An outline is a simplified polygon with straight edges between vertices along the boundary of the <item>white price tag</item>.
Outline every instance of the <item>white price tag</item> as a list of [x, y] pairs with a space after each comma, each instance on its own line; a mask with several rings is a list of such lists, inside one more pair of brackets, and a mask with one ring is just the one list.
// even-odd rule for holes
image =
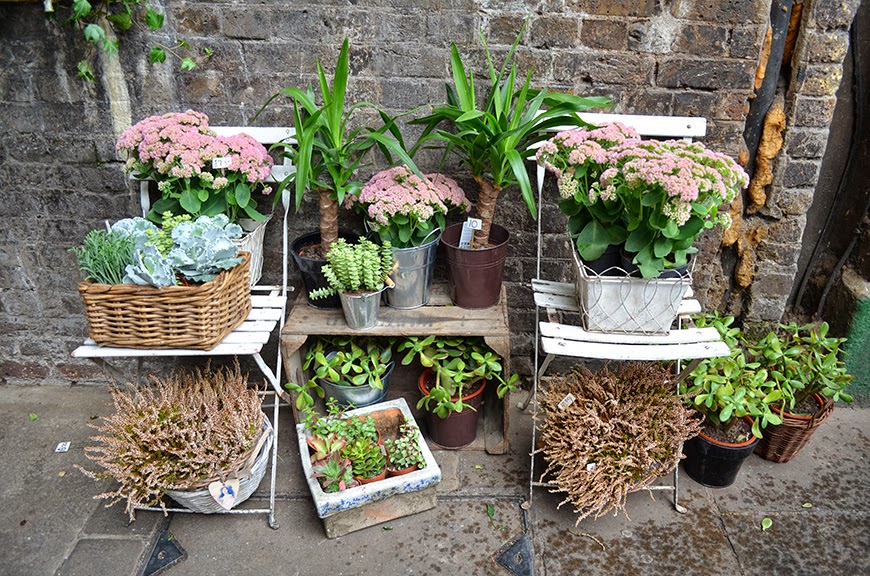
[[71, 442], [67, 441], [63, 441], [65, 442], [59, 442], [54, 451], [57, 453], [67, 452], [70, 448]]
[[588, 463], [586, 466], [586, 470], [589, 471], [593, 471], [596, 469], [597, 465], [596, 463], [592, 462], [593, 463]]
[[473, 236], [473, 229], [469, 227], [467, 222], [465, 222], [462, 227], [458, 247], [465, 249], [470, 249]]
[[480, 230], [482, 227], [482, 220], [477, 218], [473, 218], [469, 217], [465, 223], [470, 229], [475, 230]]
[[218, 169], [229, 168], [232, 163], [232, 159], [229, 157], [217, 157], [212, 160], [212, 169]]
[[576, 399], [574, 395], [569, 392], [557, 405], [560, 410], [564, 410], [573, 403]]

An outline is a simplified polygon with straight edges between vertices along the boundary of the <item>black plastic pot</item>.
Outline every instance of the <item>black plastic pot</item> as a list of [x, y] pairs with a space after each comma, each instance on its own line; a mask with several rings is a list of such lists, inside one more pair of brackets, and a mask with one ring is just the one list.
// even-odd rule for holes
[[582, 260], [584, 267], [595, 274], [607, 276], [622, 276], [623, 274], [619, 269], [622, 262], [621, 255], [622, 245], [610, 245], [605, 251], [603, 255], [597, 259], [588, 261]]
[[684, 470], [693, 480], [707, 487], [718, 488], [730, 486], [735, 480], [744, 460], [751, 455], [759, 439], [753, 436], [751, 440], [737, 444], [722, 443], [706, 436], [702, 433], [686, 442], [684, 446], [685, 459], [683, 461]]
[[[637, 254], [625, 251], [623, 248], [620, 254], [621, 267], [629, 276], [641, 278], [642, 276], [638, 266], [632, 262], [632, 261]], [[688, 265], [676, 268], [668, 269], [664, 269], [657, 278], [665, 279], [669, 278], [678, 279], [683, 278], [688, 276]]]
[[462, 223], [448, 226], [442, 235], [441, 240], [446, 256], [450, 297], [454, 305], [469, 309], [479, 309], [491, 307], [499, 301], [501, 291], [503, 272], [508, 248], [509, 232], [499, 225], [493, 224], [490, 231], [489, 240], [492, 247], [475, 250], [458, 247], [462, 229]]
[[[477, 434], [478, 421], [484, 398], [483, 393], [487, 382], [483, 382], [480, 388], [470, 395], [464, 396], [462, 400], [474, 409], [466, 408], [459, 412], [451, 412], [446, 418], [442, 418], [435, 414], [424, 409], [426, 423], [431, 440], [441, 448], [450, 449], [458, 449], [473, 443]], [[419, 391], [425, 396], [429, 391], [429, 382], [434, 379], [431, 369], [427, 369], [421, 374], [418, 384]], [[455, 402], [458, 398], [450, 399]]]
[[[300, 255], [300, 251], [308, 247], [320, 244], [320, 231], [313, 231], [305, 234], [295, 239], [291, 245], [291, 253], [295, 263], [302, 277], [306, 293], [319, 288], [328, 287], [328, 283], [321, 270], [328, 260], [323, 259], [311, 258]], [[336, 294], [328, 297], [313, 300], [309, 299], [308, 304], [314, 308], [323, 309], [336, 309], [341, 308], [340, 297]], [[339, 235], [350, 241], [353, 237], [343, 234]]]

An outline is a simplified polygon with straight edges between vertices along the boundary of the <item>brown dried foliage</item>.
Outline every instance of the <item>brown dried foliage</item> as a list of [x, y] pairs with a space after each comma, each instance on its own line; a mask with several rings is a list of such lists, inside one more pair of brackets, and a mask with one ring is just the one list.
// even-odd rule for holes
[[[670, 473], [682, 457], [682, 443], [697, 434], [701, 425], [670, 383], [671, 373], [650, 363], [627, 364], [618, 372], [606, 367], [595, 373], [577, 365], [567, 374], [552, 377], [538, 396], [538, 408], [534, 416], [541, 434], [541, 442], [536, 452], [544, 454], [547, 464], [541, 479], [550, 474], [557, 487], [550, 492], [564, 492], [568, 495], [558, 506], [571, 503], [579, 516], [576, 524], [591, 514], [597, 518], [613, 510], [615, 516], [621, 509], [625, 513], [626, 496], [652, 483], [655, 478]], [[558, 406], [569, 392], [577, 399], [564, 409]]]
[[85, 447], [86, 456], [105, 470], [96, 473], [77, 467], [87, 475], [96, 479], [112, 478], [121, 484], [115, 490], [99, 494], [94, 498], [110, 500], [107, 507], [124, 500], [132, 522], [136, 506], [158, 506], [166, 510], [161, 498], [167, 490], [199, 488], [242, 467], [249, 457], [263, 426], [262, 401], [255, 389], [249, 389], [237, 361], [233, 369], [178, 371], [163, 379], [152, 376], [152, 385], [137, 389], [130, 385], [111, 388], [115, 411], [102, 425], [90, 425], [101, 434], [90, 438], [98, 445]]

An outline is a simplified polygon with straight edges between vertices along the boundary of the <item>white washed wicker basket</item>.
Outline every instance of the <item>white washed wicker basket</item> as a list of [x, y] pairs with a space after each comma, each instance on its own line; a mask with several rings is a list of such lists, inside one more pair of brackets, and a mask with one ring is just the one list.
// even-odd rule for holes
[[[228, 474], [227, 479], [239, 477], [239, 490], [235, 500], [234, 507], [248, 499], [258, 487], [264, 476], [268, 465], [274, 434], [273, 428], [268, 418], [264, 414], [262, 440], [254, 462], [248, 462], [239, 472]], [[207, 487], [196, 490], [169, 490], [165, 493], [183, 507], [193, 512], [206, 514], [224, 512], [226, 511], [212, 496]]]
[[251, 253], [250, 273], [250, 286], [254, 286], [261, 280], [264, 259], [263, 248], [266, 226], [271, 218], [271, 216], [262, 222], [258, 222], [251, 220], [242, 219], [240, 222], [245, 233], [242, 238], [232, 240], [239, 247], [240, 251], [246, 251]]

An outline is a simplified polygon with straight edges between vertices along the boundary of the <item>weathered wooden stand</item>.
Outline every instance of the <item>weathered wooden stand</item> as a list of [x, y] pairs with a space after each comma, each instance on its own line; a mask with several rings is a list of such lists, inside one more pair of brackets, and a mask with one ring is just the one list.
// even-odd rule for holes
[[[505, 373], [510, 374], [510, 338], [505, 291], [503, 287], [498, 305], [482, 310], [463, 309], [452, 305], [446, 291], [446, 285], [435, 285], [429, 304], [421, 308], [402, 310], [382, 306], [379, 312], [379, 321], [376, 327], [363, 331], [350, 329], [345, 322], [341, 309], [323, 310], [309, 306], [305, 294], [299, 294], [287, 318], [281, 334], [281, 346], [286, 379], [299, 384], [308, 380], [302, 368], [303, 346], [310, 335], [409, 336], [481, 336], [494, 351], [503, 357]], [[485, 393], [484, 422], [484, 438], [486, 451], [491, 454], [502, 454], [508, 452], [508, 418], [507, 403], [498, 398], [493, 387], [488, 387]]]

